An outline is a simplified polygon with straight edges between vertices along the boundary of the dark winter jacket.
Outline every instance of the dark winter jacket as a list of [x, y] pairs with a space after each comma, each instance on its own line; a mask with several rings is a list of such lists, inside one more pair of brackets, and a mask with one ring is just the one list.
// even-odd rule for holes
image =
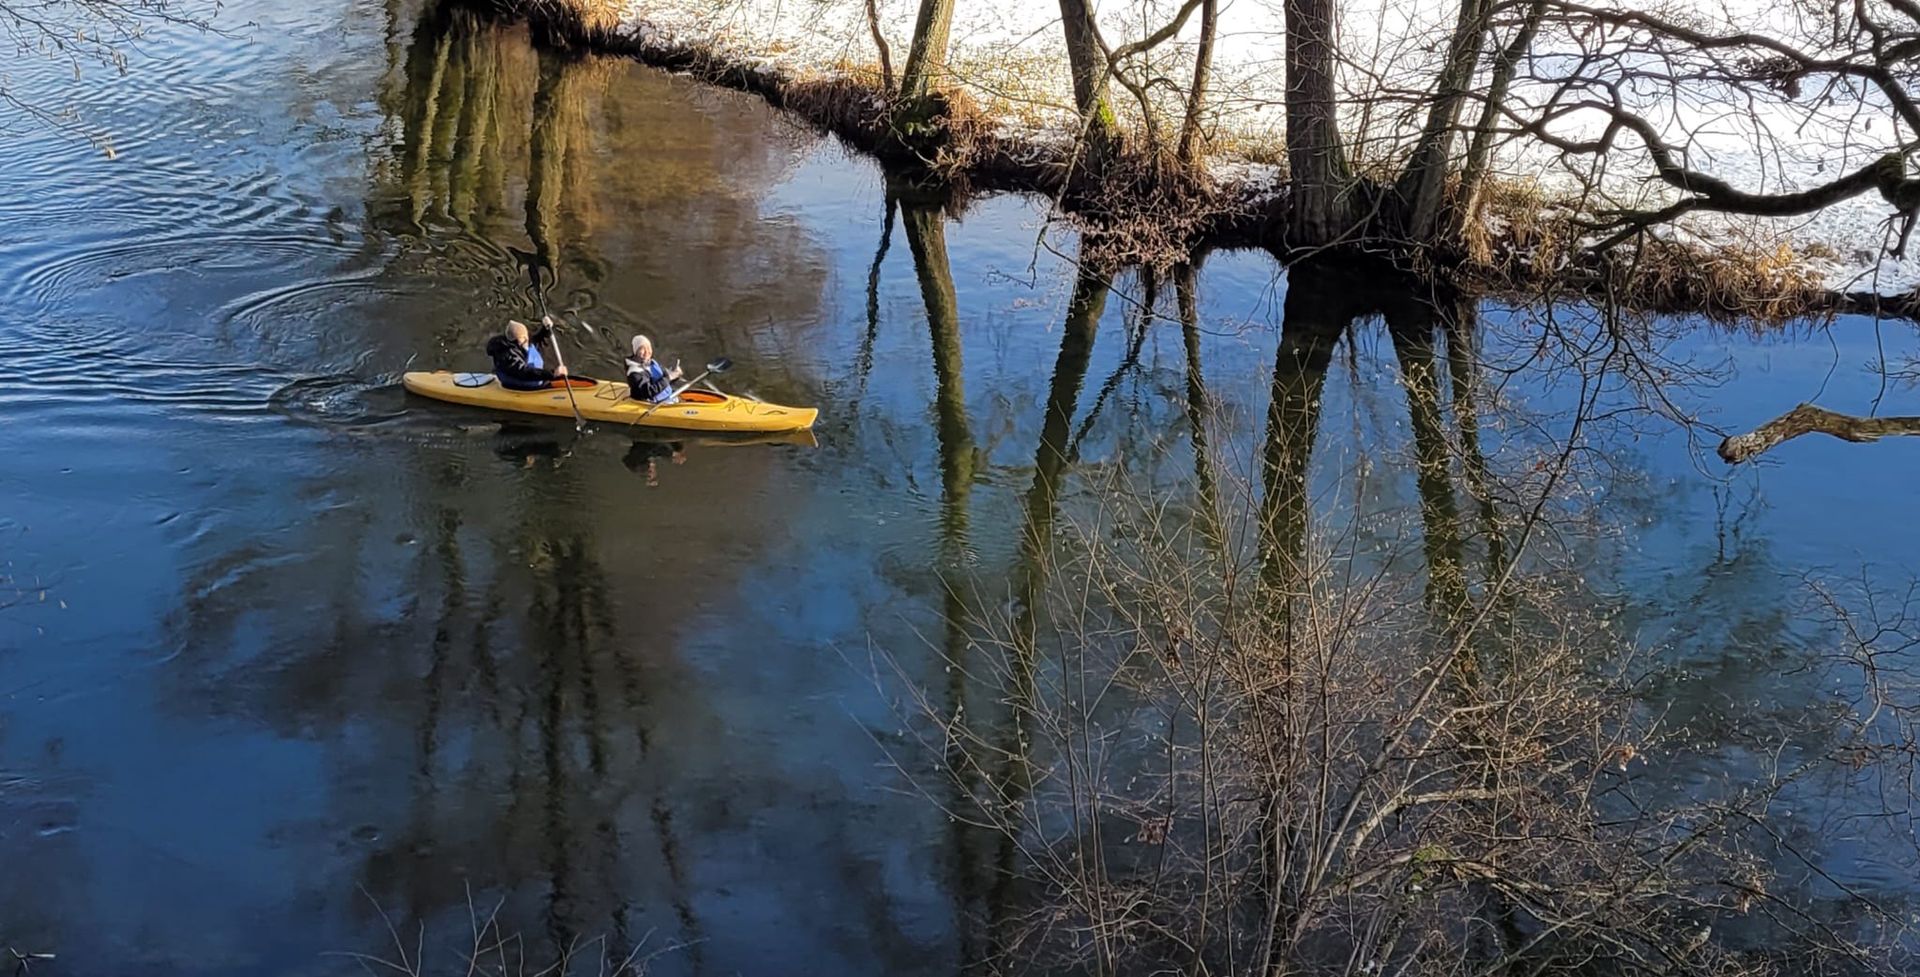
[[545, 367], [543, 358], [538, 350], [538, 345], [551, 336], [551, 329], [543, 327], [531, 335], [529, 347], [523, 348], [506, 335], [495, 336], [487, 344], [486, 351], [493, 363], [495, 372], [502, 385], [510, 389], [530, 390], [545, 389], [555, 378], [554, 373]]
[[631, 397], [636, 402], [663, 402], [671, 396], [672, 386], [665, 370], [656, 359], [644, 365], [630, 358], [626, 362], [626, 374]]

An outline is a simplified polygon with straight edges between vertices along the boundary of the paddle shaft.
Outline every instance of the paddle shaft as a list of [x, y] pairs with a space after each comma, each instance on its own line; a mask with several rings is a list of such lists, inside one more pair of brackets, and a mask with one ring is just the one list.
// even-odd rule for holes
[[[547, 327], [558, 365], [564, 373], [566, 366], [558, 337], [557, 324], [552, 323], [544, 299], [544, 295], [536, 286], [536, 296], [541, 309], [543, 322]], [[569, 403], [576, 420], [576, 431], [584, 429], [584, 419], [579, 410], [573, 391], [573, 386], [570, 377], [563, 377], [561, 381], [567, 393]]]
[[661, 406], [672, 401], [701, 380], [704, 379], [714, 371], [710, 368], [691, 380], [684, 383], [677, 389], [672, 389], [669, 397], [665, 400], [655, 402], [641, 416], [630, 423], [635, 423], [647, 417]]

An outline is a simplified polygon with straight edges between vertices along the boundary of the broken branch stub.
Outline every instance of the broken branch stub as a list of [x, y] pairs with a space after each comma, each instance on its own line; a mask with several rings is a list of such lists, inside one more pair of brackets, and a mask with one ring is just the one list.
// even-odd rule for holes
[[1855, 443], [1871, 442], [1887, 436], [1920, 435], [1920, 416], [1865, 418], [1839, 413], [1806, 403], [1802, 404], [1746, 434], [1726, 437], [1718, 447], [1718, 454], [1727, 464], [1737, 464], [1751, 459], [1785, 442], [1806, 434], [1819, 433]]

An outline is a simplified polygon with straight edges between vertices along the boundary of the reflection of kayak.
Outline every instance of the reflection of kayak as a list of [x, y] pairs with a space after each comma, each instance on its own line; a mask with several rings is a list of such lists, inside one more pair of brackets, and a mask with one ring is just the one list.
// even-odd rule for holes
[[765, 445], [794, 445], [806, 447], [817, 447], [819, 442], [810, 428], [785, 431], [728, 433], [724, 432], [710, 432], [683, 438], [676, 437], [675, 432], [664, 430], [653, 432], [644, 437], [636, 436], [636, 441], [644, 440], [687, 444], [702, 447], [719, 447]]
[[[713, 433], [774, 433], [810, 430], [818, 414], [817, 409], [783, 406], [709, 391], [687, 390], [676, 401], [648, 412], [648, 405], [633, 401], [624, 382], [572, 380], [573, 400], [585, 418], [606, 423]], [[557, 387], [531, 392], [504, 389], [490, 373], [406, 372], [402, 380], [407, 391], [443, 401], [516, 412], [573, 417], [567, 390]]]

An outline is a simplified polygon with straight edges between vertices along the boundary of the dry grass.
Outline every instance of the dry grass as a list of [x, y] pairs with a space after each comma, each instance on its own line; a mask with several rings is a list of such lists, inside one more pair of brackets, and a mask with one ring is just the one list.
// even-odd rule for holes
[[1190, 260], [1194, 250], [1210, 237], [1213, 229], [1238, 215], [1237, 194], [1219, 192], [1202, 173], [1182, 167], [1164, 153], [1135, 150], [1117, 158], [1073, 188], [1067, 197], [1069, 215], [1081, 238], [1081, 260], [1105, 268], [1142, 266], [1160, 273]]
[[1711, 242], [1658, 229], [1623, 244], [1599, 256], [1583, 248], [1591, 226], [1578, 219], [1579, 201], [1532, 181], [1490, 178], [1483, 192], [1481, 217], [1463, 227], [1459, 264], [1445, 270], [1463, 283], [1504, 293], [1525, 293], [1535, 299], [1581, 291], [1601, 295], [1625, 308], [1653, 312], [1700, 313], [1727, 322], [1767, 326], [1835, 310], [1837, 297], [1821, 280], [1813, 260], [1833, 255], [1820, 249], [1798, 249], [1775, 238], [1729, 234], [1728, 239]]
[[1257, 165], [1284, 167], [1287, 160], [1284, 142], [1270, 136], [1253, 136], [1233, 131], [1223, 131], [1206, 135], [1204, 142], [1205, 155]]
[[1638, 303], [1655, 310], [1702, 310], [1714, 315], [1740, 320], [1776, 322], [1821, 311], [1829, 301], [1827, 288], [1809, 271], [1806, 261], [1785, 244], [1770, 246], [1723, 245], [1711, 248], [1656, 238], [1648, 240], [1623, 264], [1618, 286]]
[[1009, 49], [986, 57], [968, 54], [954, 58], [948, 66], [949, 87], [962, 89], [992, 117], [1013, 127], [1037, 132], [1050, 131], [1064, 136], [1072, 131], [1075, 119], [1069, 93], [1056, 58], [1038, 52]]
[[626, 5], [622, 0], [492, 0], [497, 5], [509, 7], [512, 13], [530, 20], [564, 28], [564, 34], [588, 43], [613, 37], [623, 18]]

